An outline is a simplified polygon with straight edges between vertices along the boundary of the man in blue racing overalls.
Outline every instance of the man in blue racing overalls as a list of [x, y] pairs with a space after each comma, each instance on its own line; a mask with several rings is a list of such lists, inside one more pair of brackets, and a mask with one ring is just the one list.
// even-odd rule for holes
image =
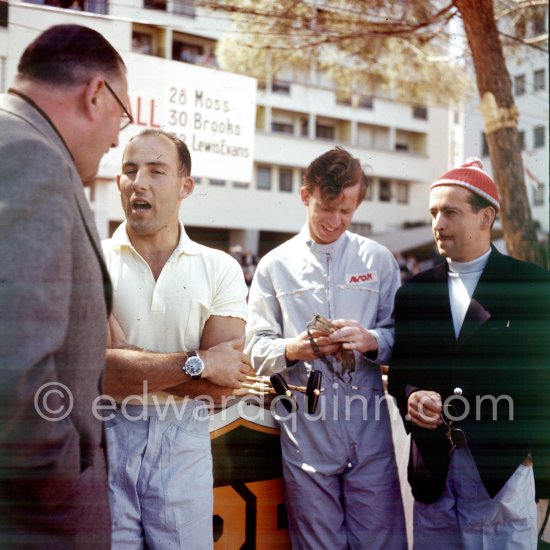
[[[347, 231], [353, 216], [366, 194], [367, 180], [359, 161], [342, 148], [335, 148], [315, 159], [306, 170], [300, 194], [307, 211], [307, 223], [299, 234], [267, 254], [259, 263], [250, 289], [246, 349], [257, 372], [266, 375], [280, 371], [288, 384], [305, 386], [311, 368], [322, 371], [321, 393], [315, 414], [308, 414], [303, 394], [296, 395], [298, 410], [290, 415], [280, 402], [276, 404], [276, 417], [280, 424], [284, 482], [292, 546], [296, 549], [405, 549], [407, 544], [402, 500], [393, 446], [389, 414], [379, 366], [388, 362], [393, 341], [392, 313], [394, 296], [400, 283], [399, 267], [390, 251], [372, 240]], [[325, 336], [306, 330], [306, 326], [316, 314], [332, 320], [333, 333]], [[354, 365], [342, 364], [342, 352], [352, 355]]]

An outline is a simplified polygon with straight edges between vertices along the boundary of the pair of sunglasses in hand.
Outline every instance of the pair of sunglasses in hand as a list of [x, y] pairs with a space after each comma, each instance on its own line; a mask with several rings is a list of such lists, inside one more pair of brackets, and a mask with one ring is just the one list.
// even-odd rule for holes
[[455, 425], [453, 420], [447, 420], [443, 414], [441, 414], [441, 418], [444, 424], [447, 429], [446, 436], [448, 439], [451, 446], [449, 453], [450, 456], [455, 449], [459, 449], [464, 447], [466, 443], [466, 437], [463, 430]]

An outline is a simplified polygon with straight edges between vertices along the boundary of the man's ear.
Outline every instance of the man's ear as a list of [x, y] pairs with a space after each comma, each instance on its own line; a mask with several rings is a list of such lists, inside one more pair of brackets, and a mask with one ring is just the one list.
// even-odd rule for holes
[[496, 210], [491, 206], [490, 206], [483, 209], [482, 213], [481, 224], [482, 229], [492, 228], [491, 226], [496, 217]]
[[190, 196], [194, 189], [195, 184], [194, 179], [190, 176], [186, 176], [182, 178], [180, 193], [180, 199], [184, 199]]
[[303, 185], [300, 189], [300, 196], [302, 201], [305, 206], [308, 206], [309, 204], [309, 199], [310, 195], [308, 189], [304, 186]]
[[120, 181], [121, 175], [119, 174], [116, 175], [116, 180], [118, 191], [121, 192]]
[[105, 90], [105, 80], [96, 75], [86, 86], [83, 97], [84, 105], [84, 109], [87, 116], [94, 120], [101, 116], [101, 111], [102, 103], [105, 99], [104, 88]]

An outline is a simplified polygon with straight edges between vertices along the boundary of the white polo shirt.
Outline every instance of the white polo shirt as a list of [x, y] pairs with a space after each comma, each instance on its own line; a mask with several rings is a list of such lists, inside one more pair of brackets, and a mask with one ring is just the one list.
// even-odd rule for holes
[[205, 323], [211, 315], [236, 317], [246, 320], [246, 302], [247, 290], [242, 269], [236, 260], [225, 252], [207, 247], [194, 242], [189, 238], [180, 223], [180, 242], [164, 266], [156, 282], [149, 266], [131, 244], [124, 221], [110, 238], [101, 242], [114, 289], [114, 301], [113, 312], [125, 333], [129, 344], [155, 352], [172, 352], [197, 350]]

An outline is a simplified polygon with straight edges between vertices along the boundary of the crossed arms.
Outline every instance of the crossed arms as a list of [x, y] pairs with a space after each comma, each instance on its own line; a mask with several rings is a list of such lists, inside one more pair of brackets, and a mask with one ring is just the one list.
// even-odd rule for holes
[[216, 400], [232, 394], [233, 390], [241, 388], [246, 376], [253, 372], [248, 358], [243, 352], [245, 321], [235, 317], [212, 316], [206, 321], [200, 342], [199, 354], [205, 365], [201, 379], [195, 380], [183, 372], [182, 366], [187, 358], [187, 352], [158, 353], [145, 350], [128, 345], [125, 335], [115, 317], [111, 316], [109, 323], [110, 334], [107, 352], [107, 366], [105, 374], [104, 391], [119, 400], [131, 395], [142, 394], [146, 381], [148, 393], [163, 391], [178, 397], [194, 397], [207, 395]]

